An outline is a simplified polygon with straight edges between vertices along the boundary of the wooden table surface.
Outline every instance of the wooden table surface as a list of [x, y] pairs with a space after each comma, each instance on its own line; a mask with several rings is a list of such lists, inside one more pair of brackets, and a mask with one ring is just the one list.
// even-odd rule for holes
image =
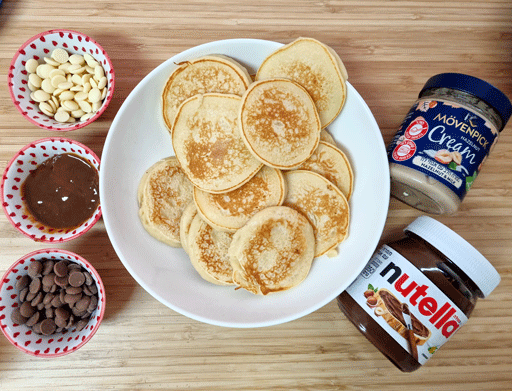
[[[24, 354], [0, 336], [0, 390], [68, 390], [75, 386], [84, 390], [128, 389], [255, 390], [512, 390], [512, 122], [508, 125], [458, 213], [437, 218], [478, 248], [500, 272], [503, 281], [488, 299], [480, 300], [469, 322], [422, 369], [408, 375], [400, 372], [360, 334], [338, 309], [335, 301], [300, 319], [282, 325], [253, 329], [231, 329], [200, 323], [175, 312], [157, 301], [135, 282], [116, 255], [101, 221], [82, 238], [57, 246], [81, 254], [97, 268], [107, 288], [106, 317], [94, 338], [77, 352], [57, 359], [38, 359]], [[312, 1], [272, 0], [244, 1], [89, 0], [83, 3], [53, 0], [4, 0], [0, 7], [0, 172], [21, 147], [50, 133], [32, 125], [20, 115], [11, 102], [6, 81], [9, 64], [19, 46], [36, 33], [59, 27], [82, 31], [97, 40], [111, 57], [116, 73], [116, 89], [112, 103], [100, 119], [84, 129], [65, 134], [101, 154], [106, 135], [119, 108], [132, 89], [156, 66], [187, 48], [212, 41], [231, 38], [260, 38], [287, 43], [299, 36], [312, 36], [335, 48], [345, 63], [351, 83], [367, 102], [379, 125], [387, 145], [426, 80], [435, 73], [459, 72], [481, 77], [512, 97], [512, 3], [507, 0], [402, 0], [318, 0]], [[33, 242], [16, 231], [2, 213], [0, 217], [0, 274], [27, 252], [53, 245]], [[421, 212], [392, 199], [382, 241], [394, 237]]]

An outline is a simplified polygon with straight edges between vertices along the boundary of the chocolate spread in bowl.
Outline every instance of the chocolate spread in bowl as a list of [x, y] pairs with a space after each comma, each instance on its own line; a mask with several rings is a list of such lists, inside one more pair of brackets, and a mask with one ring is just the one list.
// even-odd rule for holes
[[99, 203], [99, 176], [97, 171], [88, 161], [73, 153], [65, 153], [51, 157], [39, 165], [26, 179], [23, 185], [22, 192], [27, 209], [33, 218], [47, 227], [58, 229], [69, 229], [79, 226], [93, 215]]

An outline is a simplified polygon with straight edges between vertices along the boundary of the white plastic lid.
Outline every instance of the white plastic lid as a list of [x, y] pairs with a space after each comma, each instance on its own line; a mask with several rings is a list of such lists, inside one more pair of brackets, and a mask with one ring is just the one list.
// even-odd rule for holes
[[443, 254], [460, 268], [478, 287], [485, 298], [498, 286], [501, 279], [499, 273], [483, 255], [464, 239], [456, 233], [441, 223], [434, 219], [427, 216], [420, 216], [403, 230], [409, 231], [417, 235], [429, 243]]

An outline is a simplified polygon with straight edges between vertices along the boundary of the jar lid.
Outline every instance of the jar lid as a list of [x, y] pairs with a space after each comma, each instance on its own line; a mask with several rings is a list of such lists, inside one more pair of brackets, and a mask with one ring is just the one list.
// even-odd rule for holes
[[420, 216], [403, 230], [409, 231], [421, 237], [442, 253], [462, 270], [478, 287], [485, 298], [498, 286], [501, 279], [499, 274], [487, 259], [469, 243], [456, 233], [441, 223], [434, 219], [427, 216]]
[[500, 132], [505, 126], [512, 114], [512, 104], [505, 94], [490, 84], [485, 81], [472, 76], [456, 73], [443, 73], [431, 77], [425, 84], [419, 95], [420, 97], [425, 90], [435, 88], [449, 88], [459, 90], [471, 94], [484, 101], [495, 109], [498, 113], [502, 120], [502, 126]]

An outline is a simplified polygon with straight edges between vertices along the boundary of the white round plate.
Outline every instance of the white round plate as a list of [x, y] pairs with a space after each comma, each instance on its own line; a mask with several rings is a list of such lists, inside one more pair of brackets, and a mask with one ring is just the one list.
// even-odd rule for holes
[[383, 231], [389, 204], [389, 172], [385, 146], [378, 126], [369, 108], [355, 89], [347, 82], [348, 93], [345, 106], [339, 116], [328, 128], [341, 149], [345, 151], [352, 164], [354, 172], [354, 191], [350, 201], [351, 213], [349, 236], [339, 247], [339, 255], [333, 258], [322, 257], [315, 260], [309, 275], [300, 285], [290, 290], [264, 296], [256, 296], [242, 289], [215, 285], [203, 280], [194, 269], [183, 249], [170, 247], [156, 240], [145, 231], [138, 218], [137, 189], [140, 179], [147, 168], [160, 159], [174, 154], [169, 133], [164, 124], [161, 112], [161, 93], [167, 79], [178, 63], [209, 54], [224, 54], [240, 62], [254, 75], [266, 56], [283, 44], [275, 42], [251, 39], [235, 39], [212, 42], [186, 50], [163, 63], [146, 76], [127, 97], [114, 120], [108, 134], [101, 159], [100, 194], [103, 216], [109, 237], [118, 256], [135, 280], [154, 297], [169, 308], [198, 321], [226, 327], [259, 327], [279, 324], [305, 316], [332, 301], [357, 277], [372, 255]]

